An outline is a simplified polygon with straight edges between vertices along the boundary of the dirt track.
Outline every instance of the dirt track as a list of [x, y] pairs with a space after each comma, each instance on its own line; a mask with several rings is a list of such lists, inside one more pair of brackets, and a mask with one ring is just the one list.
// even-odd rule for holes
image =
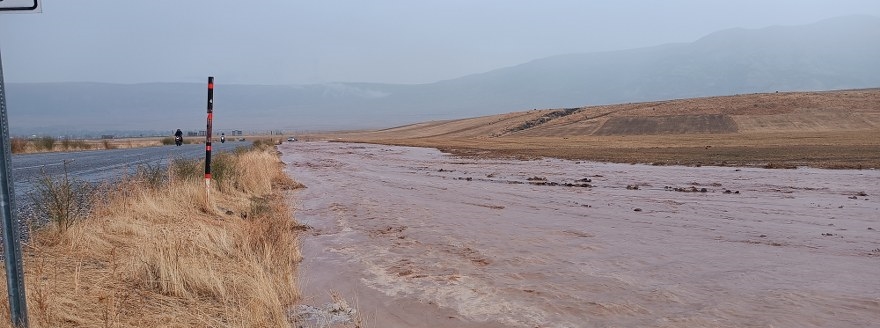
[[289, 173], [309, 187], [296, 193], [298, 221], [313, 227], [303, 241], [305, 260], [300, 269], [307, 301], [317, 305], [327, 301], [327, 290], [336, 290], [357, 304], [367, 323], [375, 327], [703, 327], [866, 327], [880, 322], [880, 291], [875, 274], [880, 266], [880, 175], [877, 170], [770, 170], [757, 168], [656, 166], [593, 163], [549, 159], [528, 161], [460, 158], [447, 156], [431, 149], [337, 143], [301, 142], [280, 145]]

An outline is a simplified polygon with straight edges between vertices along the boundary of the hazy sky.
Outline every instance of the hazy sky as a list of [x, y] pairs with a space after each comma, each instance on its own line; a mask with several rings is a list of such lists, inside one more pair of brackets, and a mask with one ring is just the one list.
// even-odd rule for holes
[[251, 1], [204, 0], [43, 0], [41, 14], [0, 14], [0, 48], [6, 82], [46, 82], [79, 81], [131, 83], [142, 82], [204, 82], [210, 74], [220, 83], [283, 84], [344, 82], [428, 83], [491, 70], [558, 54], [626, 49], [676, 42], [690, 42], [715, 31], [736, 27], [759, 28], [775, 25], [800, 25], [842, 15], [865, 14], [880, 17], [880, 0], [662, 0], [652, 1], [530, 0], [273, 0]]

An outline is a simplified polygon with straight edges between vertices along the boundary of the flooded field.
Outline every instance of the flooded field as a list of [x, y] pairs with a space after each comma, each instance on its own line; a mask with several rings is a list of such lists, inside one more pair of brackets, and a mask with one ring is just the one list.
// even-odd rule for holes
[[297, 220], [311, 227], [302, 238], [305, 260], [299, 269], [306, 303], [318, 306], [329, 301], [331, 289], [356, 306], [363, 321], [370, 327], [869, 327], [880, 320], [880, 170], [769, 169], [722, 167], [669, 167], [554, 160], [480, 160], [452, 157], [432, 149], [344, 143], [296, 142], [279, 145], [288, 173], [308, 187], [293, 194]]

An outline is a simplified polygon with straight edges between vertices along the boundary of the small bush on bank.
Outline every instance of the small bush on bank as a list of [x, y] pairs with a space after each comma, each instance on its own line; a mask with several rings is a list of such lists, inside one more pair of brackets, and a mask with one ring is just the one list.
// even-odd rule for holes
[[215, 182], [219, 190], [224, 191], [232, 190], [235, 186], [235, 179], [237, 164], [237, 155], [230, 153], [220, 153], [212, 156], [211, 167], [211, 177]]
[[162, 138], [160, 141], [162, 145], [175, 145], [175, 142], [174, 137], [164, 137], [166, 138]]
[[264, 150], [268, 149], [277, 145], [281, 144], [281, 139], [264, 138], [260, 138], [253, 141], [253, 147], [257, 149]]
[[36, 139], [35, 143], [35, 147], [39, 150], [45, 150], [49, 151], [53, 150], [56, 142], [56, 138], [49, 136], [45, 136], [37, 139]]
[[24, 153], [26, 149], [28, 141], [26, 139], [18, 137], [14, 137], [12, 138], [11, 139], [11, 152], [14, 153]]
[[104, 139], [106, 140], [102, 140], [102, 144], [104, 149], [116, 149], [117, 147], [108, 140]]
[[152, 165], [148, 163], [138, 166], [136, 176], [138, 181], [144, 183], [146, 187], [153, 190], [157, 190], [164, 186], [167, 182], [169, 169], [165, 168], [159, 164]]
[[204, 167], [203, 163], [195, 159], [173, 159], [171, 162], [170, 172], [173, 180], [178, 181], [197, 181], [204, 177]]
[[66, 231], [77, 220], [85, 218], [88, 214], [95, 189], [90, 183], [68, 176], [67, 162], [65, 161], [63, 167], [63, 175], [56, 177], [42, 171], [30, 195], [37, 215], [55, 223], [59, 231]]

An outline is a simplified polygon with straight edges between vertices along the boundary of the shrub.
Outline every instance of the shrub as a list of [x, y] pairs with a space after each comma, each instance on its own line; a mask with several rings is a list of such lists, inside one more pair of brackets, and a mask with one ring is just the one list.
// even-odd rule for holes
[[229, 153], [220, 153], [212, 156], [211, 169], [211, 173], [212, 179], [216, 182], [218, 190], [227, 191], [227, 188], [235, 188], [236, 183], [235, 178], [237, 173], [236, 170], [237, 164], [236, 155]]
[[162, 145], [174, 145], [175, 143], [174, 137], [164, 137], [166, 138], [162, 138], [160, 141]]
[[90, 183], [68, 176], [67, 161], [65, 161], [63, 167], [63, 175], [59, 177], [53, 176], [42, 170], [41, 175], [35, 184], [30, 196], [37, 215], [56, 223], [59, 230], [64, 231], [72, 225], [74, 221], [87, 217], [91, 202], [94, 197], [95, 188]]
[[280, 140], [276, 140], [269, 138], [263, 138], [261, 139], [257, 139], [253, 141], [253, 147], [260, 150], [265, 150], [276, 145], [281, 143]]
[[41, 150], [46, 150], [50, 151], [54, 149], [54, 146], [56, 142], [56, 138], [49, 136], [43, 136], [45, 137], [38, 138], [35, 145], [38, 150], [43, 149]]
[[137, 167], [137, 180], [142, 182], [147, 187], [154, 190], [158, 190], [165, 185], [168, 179], [168, 170], [157, 163], [156, 165], [152, 165], [148, 164], [143, 164]]
[[11, 138], [11, 152], [14, 153], [21, 153], [25, 152], [27, 145], [27, 140], [23, 138], [18, 137], [15, 137]]
[[104, 149], [116, 149], [117, 147], [108, 140], [102, 140], [102, 142]]
[[193, 159], [179, 159], [172, 159], [170, 171], [173, 179], [183, 181], [191, 180], [196, 181], [201, 177], [203, 177], [203, 164], [199, 160]]

